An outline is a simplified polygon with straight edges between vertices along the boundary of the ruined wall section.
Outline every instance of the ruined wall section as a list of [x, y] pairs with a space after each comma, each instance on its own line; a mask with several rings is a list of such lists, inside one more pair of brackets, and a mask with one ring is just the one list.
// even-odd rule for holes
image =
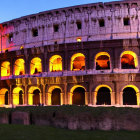
[[[58, 44], [65, 43], [77, 42], [77, 38], [81, 38], [82, 41], [106, 40], [116, 39], [120, 39], [139, 38], [140, 34], [140, 2], [137, 0], [124, 1], [107, 3], [99, 3], [84, 5], [65, 8], [48, 11], [40, 13], [19, 18], [2, 24], [4, 29], [2, 33], [3, 37], [2, 38], [2, 45], [3, 53], [7, 49], [10, 51], [14, 50], [18, 50], [22, 46], [25, 48], [38, 47], [51, 44], [58, 43]], [[33, 37], [32, 32], [33, 28], [38, 30], [38, 36]], [[124, 26], [124, 18], [129, 18], [130, 25]], [[77, 22], [81, 21], [81, 29], [77, 29]], [[100, 28], [100, 20], [104, 20], [104, 26]], [[59, 28], [57, 32], [54, 32], [54, 27], [56, 24]], [[13, 40], [9, 41], [9, 36], [11, 37], [12, 34], [12, 39]]]

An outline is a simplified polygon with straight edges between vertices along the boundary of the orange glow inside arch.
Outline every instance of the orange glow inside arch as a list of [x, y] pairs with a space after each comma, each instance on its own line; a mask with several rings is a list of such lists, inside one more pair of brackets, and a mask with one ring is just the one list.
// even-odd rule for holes
[[38, 74], [42, 72], [42, 63], [40, 58], [36, 57], [31, 60], [30, 68], [30, 72], [33, 76], [33, 74]]
[[4, 105], [5, 103], [5, 95], [8, 90], [4, 88], [0, 90], [0, 105]]
[[25, 65], [24, 67], [25, 61], [22, 59], [17, 59], [15, 62], [14, 71], [15, 69], [15, 75], [24, 75], [25, 73]]
[[1, 66], [1, 76], [10, 76], [10, 62], [6, 61], [2, 63]]
[[85, 70], [85, 56], [81, 53], [76, 53], [78, 54], [74, 54], [71, 59], [71, 70], [74, 71]]
[[57, 55], [55, 55], [51, 57], [49, 63], [50, 63], [49, 67], [50, 65], [50, 72], [58, 71], [62, 71], [62, 60], [61, 56]]

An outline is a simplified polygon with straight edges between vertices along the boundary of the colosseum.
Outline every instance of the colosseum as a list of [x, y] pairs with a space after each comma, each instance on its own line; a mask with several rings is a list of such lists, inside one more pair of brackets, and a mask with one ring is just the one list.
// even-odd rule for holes
[[65, 104], [88, 105], [94, 106], [103, 105], [124, 106], [131, 105], [140, 106], [140, 0], [125, 0], [123, 1], [100, 3], [95, 3], [64, 8], [47, 11], [11, 20], [0, 24], [0, 102], [0, 106], [4, 106], [37, 105], [61, 105]]

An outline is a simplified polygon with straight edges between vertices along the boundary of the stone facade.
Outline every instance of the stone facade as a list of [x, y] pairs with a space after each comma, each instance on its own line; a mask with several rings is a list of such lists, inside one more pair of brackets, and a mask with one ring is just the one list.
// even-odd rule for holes
[[[91, 105], [96, 105], [97, 103], [98, 93], [102, 87], [109, 89], [110, 94], [108, 98], [110, 101], [109, 105], [127, 105], [125, 103], [124, 96], [125, 88], [130, 88], [134, 90], [136, 98], [136, 104], [140, 105], [140, 76], [139, 72], [140, 68], [140, 41], [139, 37], [140, 27], [140, 2], [137, 0], [131, 0], [129, 1], [125, 1], [106, 3], [98, 3], [71, 7], [53, 10], [23, 17], [2, 23], [1, 34], [1, 44], [2, 52], [0, 55], [1, 76], [0, 87], [0, 103], [3, 107], [4, 104], [13, 105], [33, 105], [35, 100], [39, 99], [39, 104], [50, 105], [56, 105], [52, 103], [59, 97], [59, 104], [75, 104], [74, 100], [82, 98], [85, 100], [82, 104]], [[60, 56], [62, 63], [62, 68], [54, 71], [49, 67], [53, 67], [51, 59], [54, 56]], [[20, 67], [20, 64], [15, 64], [18, 59], [24, 60], [24, 72], [15, 75], [16, 67]], [[74, 97], [74, 92], [78, 93], [77, 88], [84, 88], [84, 97]], [[60, 89], [59, 96], [55, 96], [52, 102], [53, 90]], [[73, 70], [75, 66], [74, 63], [77, 63], [76, 68], [79, 63], [83, 66], [82, 68]], [[97, 66], [102, 60], [102, 65], [108, 65], [106, 68], [98, 67]], [[38, 96], [34, 97], [34, 91], [39, 90]], [[131, 56], [131, 67], [125, 66], [130, 62], [128, 62]], [[33, 58], [39, 58], [32, 62]], [[78, 55], [73, 59], [74, 54]], [[99, 59], [99, 56], [105, 57]], [[5, 68], [8, 74], [5, 74]], [[74, 60], [79, 57], [81, 59]], [[5, 66], [2, 62], [6, 62]], [[5, 95], [8, 90], [7, 97]], [[32, 73], [32, 68], [35, 71]], [[20, 97], [20, 91], [22, 92]], [[102, 101], [100, 101], [100, 102], [102, 106]]]

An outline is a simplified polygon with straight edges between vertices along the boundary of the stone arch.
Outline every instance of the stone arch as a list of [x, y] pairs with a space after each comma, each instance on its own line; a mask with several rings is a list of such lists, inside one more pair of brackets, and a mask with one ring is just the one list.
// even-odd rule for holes
[[28, 93], [29, 91], [28, 96], [28, 101], [29, 105], [40, 105], [41, 101], [41, 92], [40, 88], [39, 88], [35, 86], [32, 86], [30, 87]]
[[10, 76], [10, 62], [8, 61], [4, 61], [3, 63], [2, 61], [1, 68], [1, 74], [2, 78], [4, 76]]
[[85, 55], [81, 53], [78, 53], [74, 54], [71, 58], [71, 70], [74, 71], [85, 70]]
[[70, 104], [83, 105], [87, 104], [88, 99], [87, 98], [87, 93], [85, 87], [80, 85], [76, 85], [72, 87], [70, 91], [69, 98], [69, 102]]
[[48, 99], [47, 103], [48, 101], [48, 105], [62, 105], [63, 104], [63, 100], [64, 96], [62, 95], [65, 93], [62, 93], [62, 88], [58, 86], [52, 86], [48, 89], [48, 93], [47, 97], [48, 95], [47, 101]]
[[41, 58], [37, 57], [36, 57], [32, 59], [30, 65], [30, 73], [31, 75], [36, 74], [38, 74], [42, 72], [42, 62]]
[[0, 91], [0, 105], [8, 105], [9, 103], [9, 96], [8, 89], [4, 88], [3, 87]]
[[95, 66], [96, 70], [106, 70], [110, 69], [111, 65], [110, 55], [106, 52], [100, 52], [96, 54], [95, 59]]
[[24, 103], [24, 92], [22, 88], [20, 87], [15, 87], [13, 90], [13, 104], [16, 105], [23, 105]]
[[94, 97], [93, 101], [94, 99], [94, 104], [101, 105], [111, 105], [115, 103], [114, 95], [114, 91], [113, 93], [112, 90], [110, 86], [102, 84], [103, 85], [99, 85], [95, 88], [93, 97]]
[[20, 59], [22, 58], [18, 59], [15, 61], [14, 68], [14, 75], [24, 75], [25, 73], [25, 63], [24, 59]]
[[139, 89], [134, 85], [127, 85], [123, 87], [121, 91], [122, 103], [124, 105], [139, 105], [139, 95], [140, 97]]
[[125, 51], [121, 54], [120, 58], [121, 68], [124, 69], [134, 69], [138, 68], [138, 58], [136, 54], [137, 53], [135, 53], [132, 51]]
[[61, 71], [62, 71], [62, 57], [59, 55], [54, 55], [50, 58], [49, 63], [49, 68], [50, 72]]

